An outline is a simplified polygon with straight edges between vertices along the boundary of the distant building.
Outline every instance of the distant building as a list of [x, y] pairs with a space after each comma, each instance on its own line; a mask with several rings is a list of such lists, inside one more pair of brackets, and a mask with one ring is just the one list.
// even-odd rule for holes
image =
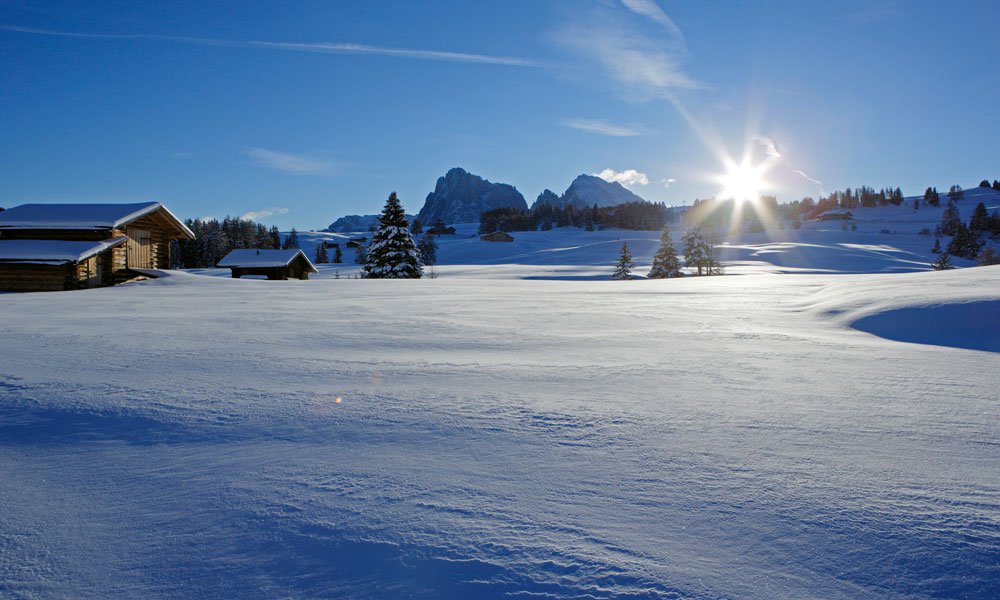
[[352, 248], [358, 248], [364, 245], [369, 240], [365, 237], [356, 237], [354, 238], [350, 238], [346, 244], [347, 247]]
[[823, 221], [852, 220], [854, 215], [850, 211], [844, 210], [831, 210], [823, 213], [818, 216], [816, 220]]
[[218, 267], [231, 269], [232, 277], [237, 278], [247, 275], [265, 276], [270, 280], [286, 280], [291, 278], [304, 280], [308, 279], [309, 273], [319, 272], [300, 249], [238, 249], [230, 252], [218, 263]]
[[108, 286], [152, 276], [148, 269], [170, 269], [170, 240], [194, 239], [194, 234], [159, 202], [136, 204], [25, 204], [0, 212], [0, 291], [56, 291]]
[[426, 230], [426, 234], [431, 235], [455, 235], [456, 231], [455, 227], [449, 227], [442, 224], [437, 224]]
[[514, 242], [514, 237], [505, 232], [501, 231], [496, 231], [491, 233], [479, 236], [482, 241], [497, 242]]

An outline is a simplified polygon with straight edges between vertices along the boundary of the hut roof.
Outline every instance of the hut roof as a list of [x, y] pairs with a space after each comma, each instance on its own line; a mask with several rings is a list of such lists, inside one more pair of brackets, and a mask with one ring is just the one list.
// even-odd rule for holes
[[178, 229], [185, 235], [194, 238], [194, 233], [178, 219], [161, 202], [148, 202], [132, 204], [25, 204], [13, 207], [0, 213], [0, 229], [32, 229], [95, 230], [119, 228], [146, 215], [156, 212], [161, 212]]
[[106, 250], [124, 243], [128, 238], [123, 236], [98, 242], [90, 241], [38, 240], [0, 240], [0, 263], [49, 264], [58, 264], [77, 263]]
[[305, 261], [308, 271], [316, 273], [318, 271], [305, 255], [301, 249], [236, 249], [229, 253], [218, 263], [218, 267], [231, 268], [266, 268], [285, 267], [292, 263], [299, 256]]

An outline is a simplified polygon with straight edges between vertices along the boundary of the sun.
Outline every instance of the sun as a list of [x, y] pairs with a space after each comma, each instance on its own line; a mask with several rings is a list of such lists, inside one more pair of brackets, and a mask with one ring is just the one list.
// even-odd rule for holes
[[766, 170], [765, 165], [753, 166], [745, 159], [740, 165], [728, 160], [726, 166], [728, 172], [717, 179], [724, 186], [718, 197], [722, 200], [734, 200], [738, 202], [748, 202], [753, 203], [757, 201], [761, 195], [762, 191], [768, 188], [769, 184], [764, 180], [763, 175]]

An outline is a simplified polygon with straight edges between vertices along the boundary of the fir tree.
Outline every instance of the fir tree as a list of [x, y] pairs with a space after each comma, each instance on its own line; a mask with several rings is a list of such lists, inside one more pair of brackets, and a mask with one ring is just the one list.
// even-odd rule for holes
[[953, 203], [949, 203], [945, 210], [943, 211], [940, 226], [941, 235], [954, 236], [958, 230], [962, 223], [958, 209]]
[[696, 227], [686, 232], [683, 238], [685, 265], [697, 269], [697, 275], [714, 275], [723, 274], [721, 265], [715, 258], [715, 247], [706, 237], [700, 228]]
[[1000, 180], [994, 180], [992, 186], [994, 190], [1000, 191]]
[[946, 252], [942, 252], [938, 257], [932, 264], [933, 270], [945, 270], [954, 268], [950, 260], [950, 255]]
[[275, 226], [272, 226], [269, 231], [270, 242], [269, 247], [272, 249], [278, 249], [282, 247], [281, 241], [281, 237], [279, 229]]
[[419, 219], [415, 218], [411, 226], [410, 230], [413, 235], [418, 235], [422, 234], [424, 230], [423, 224]]
[[940, 238], [935, 238], [935, 242], [933, 247], [931, 251], [932, 253], [939, 254], [941, 251], [940, 242]]
[[947, 246], [947, 253], [956, 256], [968, 259], [975, 259], [979, 252], [983, 244], [981, 239], [978, 233], [970, 230], [964, 223], [959, 222], [958, 226], [955, 231], [954, 236]]
[[612, 279], [617, 280], [632, 280], [631, 271], [635, 266], [632, 260], [632, 256], [626, 241], [622, 243], [619, 259], [615, 270], [612, 275]]
[[960, 185], [954, 185], [950, 187], [948, 194], [949, 202], [957, 202], [963, 199], [964, 193]]
[[283, 249], [296, 249], [300, 248], [298, 238], [297, 230], [293, 227], [281, 247]]
[[431, 266], [436, 264], [436, 252], [438, 247], [437, 243], [432, 235], [428, 234], [423, 236], [417, 245], [422, 264], [426, 266]]
[[988, 188], [992, 187], [991, 186], [990, 182], [985, 179], [980, 182], [979, 187]]
[[363, 277], [368, 278], [414, 279], [422, 277], [422, 267], [419, 254], [411, 236], [403, 208], [395, 192], [392, 192], [388, 198], [379, 219], [379, 226], [372, 238], [367, 250], [367, 258], [363, 271]]
[[980, 201], [975, 208], [970, 219], [969, 226], [970, 229], [975, 232], [987, 232], [990, 228], [989, 215], [984, 203]]
[[680, 268], [680, 263], [672, 239], [669, 228], [665, 226], [661, 232], [660, 245], [656, 253], [653, 258], [652, 267], [648, 275], [650, 279], [678, 277], [682, 275]]
[[994, 246], [988, 246], [983, 248], [977, 257], [977, 263], [981, 266], [988, 266], [1000, 264], [1000, 254]]
[[321, 241], [321, 242], [317, 244], [315, 254], [315, 264], [325, 264], [329, 262], [328, 256], [325, 243]]
[[340, 264], [343, 262], [343, 254], [339, 244], [335, 248], [334, 252], [333, 263]]

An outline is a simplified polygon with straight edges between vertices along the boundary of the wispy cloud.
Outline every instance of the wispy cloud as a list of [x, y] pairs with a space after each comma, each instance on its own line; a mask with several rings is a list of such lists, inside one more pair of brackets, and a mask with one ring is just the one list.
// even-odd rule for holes
[[561, 122], [562, 126], [589, 132], [608, 136], [619, 137], [630, 137], [643, 135], [643, 131], [637, 128], [612, 124], [602, 120], [596, 119], [568, 119]]
[[29, 34], [71, 38], [110, 40], [140, 40], [163, 41], [182, 44], [239, 48], [254, 48], [308, 53], [383, 56], [412, 59], [528, 67], [540, 66], [536, 62], [528, 59], [472, 53], [391, 47], [365, 44], [325, 42], [311, 43], [287, 42], [252, 40], [230, 40], [211, 38], [146, 34], [127, 34], [87, 33], [53, 30], [5, 25], [0, 25], [0, 30]]
[[682, 32], [674, 22], [662, 9], [654, 0], [621, 0], [621, 3], [629, 10], [639, 15], [646, 17], [663, 26], [673, 35], [677, 43], [684, 44], [684, 38]]
[[594, 175], [603, 179], [609, 182], [617, 182], [627, 187], [631, 187], [637, 185], [649, 185], [649, 180], [647, 175], [634, 169], [627, 169], [622, 171], [618, 171], [608, 168]]
[[809, 177], [806, 173], [801, 170], [792, 170], [792, 172], [799, 175], [808, 181], [812, 183], [822, 187], [824, 185], [822, 181]]
[[783, 156], [778, 150], [775, 141], [771, 138], [764, 136], [755, 136], [754, 139], [759, 145], [763, 147], [766, 154], [769, 158], [779, 159]]
[[675, 178], [663, 178], [665, 179], [661, 179], [661, 183], [663, 184], [665, 188], [669, 189], [671, 185], [677, 181], [677, 179]]
[[288, 213], [290, 209], [283, 207], [271, 207], [255, 211], [250, 211], [240, 216], [241, 220], [256, 220], [269, 217], [276, 215], [282, 215]]
[[[604, 5], [555, 32], [555, 40], [565, 48], [600, 65], [607, 75], [623, 88], [624, 95], [641, 100], [669, 96], [673, 90], [700, 88], [700, 84], [687, 75], [682, 67], [686, 53], [682, 33], [658, 6], [648, 1], [634, 0], [626, 5], [627, 11], [613, 9], [610, 5]], [[671, 24], [665, 28], [660, 27], [650, 30], [647, 22], [650, 18], [659, 25]], [[637, 15], [647, 18], [639, 21]]]
[[297, 175], [314, 174], [333, 174], [336, 166], [333, 162], [305, 155], [300, 155], [259, 148], [251, 148], [245, 153], [259, 165], [275, 170]]

